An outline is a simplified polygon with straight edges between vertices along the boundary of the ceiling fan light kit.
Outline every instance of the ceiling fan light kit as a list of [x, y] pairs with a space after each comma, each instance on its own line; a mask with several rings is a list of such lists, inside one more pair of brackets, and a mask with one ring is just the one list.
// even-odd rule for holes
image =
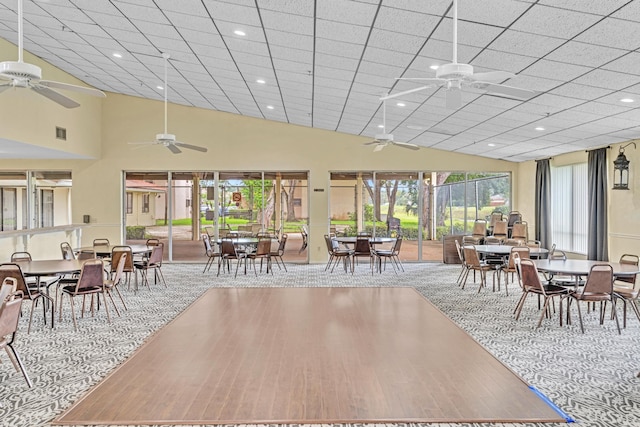
[[394, 141], [393, 134], [386, 133], [386, 103], [387, 102], [383, 101], [383, 116], [382, 133], [376, 134], [374, 140], [363, 144], [364, 145], [375, 145], [373, 152], [378, 152], [385, 148], [389, 144], [397, 146], [414, 150], [418, 150], [420, 147], [414, 144], [402, 142]]
[[168, 61], [171, 55], [167, 53], [162, 53], [162, 57], [164, 60], [164, 84], [163, 88], [164, 94], [164, 132], [162, 133], [156, 134], [155, 141], [137, 143], [133, 142], [128, 144], [147, 145], [161, 145], [167, 148], [174, 154], [178, 154], [182, 152], [180, 148], [184, 148], [201, 152], [207, 152], [208, 149], [204, 147], [188, 144], [177, 141], [175, 135], [168, 133], [167, 129], [168, 117], [168, 79], [167, 75]]
[[53, 101], [66, 108], [74, 108], [80, 106], [78, 102], [52, 89], [54, 88], [77, 92], [99, 97], [106, 97], [105, 93], [96, 89], [59, 82], [42, 80], [42, 72], [41, 68], [33, 64], [23, 62], [23, 7], [22, 0], [18, 0], [18, 61], [8, 61], [0, 62], [0, 80], [8, 80], [8, 82], [0, 83], [0, 93], [10, 88], [25, 88], [34, 90], [37, 93]]
[[466, 87], [497, 93], [513, 98], [525, 101], [537, 95], [536, 91], [504, 85], [499, 82], [515, 77], [514, 73], [503, 71], [494, 71], [479, 73], [475, 73], [472, 65], [457, 62], [457, 0], [453, 0], [453, 36], [452, 40], [453, 56], [451, 63], [441, 65], [436, 69], [435, 78], [409, 78], [401, 77], [396, 80], [410, 80], [426, 82], [427, 85], [379, 98], [384, 100], [403, 96], [415, 92], [431, 88], [442, 88], [445, 92], [445, 106], [450, 109], [459, 109], [462, 105], [462, 91]]

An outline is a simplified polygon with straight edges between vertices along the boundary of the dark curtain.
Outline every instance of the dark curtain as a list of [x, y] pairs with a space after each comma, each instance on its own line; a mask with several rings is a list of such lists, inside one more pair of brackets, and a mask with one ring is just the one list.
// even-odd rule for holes
[[541, 247], [546, 248], [550, 248], [552, 244], [551, 229], [551, 207], [550, 203], [551, 193], [551, 183], [550, 164], [549, 159], [545, 159], [536, 161], [536, 177], [535, 200], [535, 239], [541, 242]]
[[588, 151], [588, 227], [587, 231], [588, 237], [587, 259], [593, 260], [608, 261], [608, 245], [607, 240], [608, 236], [607, 217], [607, 185], [606, 148], [599, 149]]

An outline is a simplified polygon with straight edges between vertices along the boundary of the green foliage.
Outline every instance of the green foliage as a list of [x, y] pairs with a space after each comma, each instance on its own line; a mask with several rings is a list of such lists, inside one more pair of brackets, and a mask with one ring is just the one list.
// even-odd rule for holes
[[[369, 204], [365, 204], [367, 205], [364, 205], [364, 221], [369, 222], [374, 220], [374, 212], [373, 205]], [[355, 212], [349, 212], [348, 215], [349, 217], [349, 221], [353, 222], [357, 221], [357, 217]]]
[[126, 239], [129, 240], [142, 240], [146, 239], [146, 227], [144, 226], [127, 226], [126, 229]]

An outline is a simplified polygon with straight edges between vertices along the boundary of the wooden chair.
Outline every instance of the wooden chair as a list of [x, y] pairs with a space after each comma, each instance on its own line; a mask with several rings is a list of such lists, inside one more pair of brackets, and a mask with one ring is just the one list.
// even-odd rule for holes
[[[579, 303], [582, 301], [591, 302], [600, 302], [600, 324], [604, 324], [606, 302], [612, 302], [613, 317], [615, 318], [618, 333], [621, 334], [620, 327], [617, 315], [615, 299], [613, 296], [613, 283], [614, 279], [613, 272], [613, 268], [607, 264], [598, 264], [592, 266], [586, 280], [584, 287], [572, 290], [569, 293], [570, 301], [575, 300], [577, 306], [581, 330], [584, 334], [584, 327]], [[570, 303], [567, 309], [567, 323], [571, 324], [570, 314]]]
[[22, 303], [24, 296], [23, 292], [17, 289], [18, 284], [16, 279], [11, 277], [4, 278], [0, 287], [0, 349], [4, 348], [16, 371], [21, 372], [29, 388], [33, 386], [22, 361], [14, 345], [16, 339]]
[[75, 311], [75, 297], [82, 296], [83, 300], [81, 311], [81, 316], [84, 317], [86, 296], [91, 296], [90, 308], [93, 317], [94, 311], [93, 297], [102, 295], [104, 300], [104, 305], [108, 323], [110, 323], [110, 316], [106, 297], [110, 296], [112, 302], [115, 306], [115, 303], [104, 285], [104, 262], [100, 259], [90, 259], [83, 263], [79, 278], [76, 284], [69, 285], [61, 287], [61, 292], [59, 310], [59, 322], [62, 318], [62, 308], [64, 295], [68, 295], [71, 307], [74, 330], [77, 330], [77, 321]]

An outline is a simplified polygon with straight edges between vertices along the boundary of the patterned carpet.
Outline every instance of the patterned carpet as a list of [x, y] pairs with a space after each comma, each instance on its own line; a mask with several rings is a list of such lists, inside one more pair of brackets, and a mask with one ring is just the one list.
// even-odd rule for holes
[[[598, 324], [597, 315], [592, 312], [585, 315], [586, 334], [581, 334], [578, 323], [560, 328], [556, 318], [545, 319], [541, 328], [535, 331], [538, 312], [534, 298], [527, 302], [519, 322], [513, 319], [512, 311], [520, 295], [520, 290], [510, 286], [510, 294], [485, 290], [478, 294], [476, 285], [468, 285], [463, 291], [454, 283], [460, 266], [429, 264], [406, 264], [406, 272], [396, 275], [390, 271], [372, 276], [366, 266], [360, 265], [353, 276], [342, 272], [326, 273], [323, 265], [288, 265], [289, 273], [276, 269], [274, 275], [239, 275], [237, 279], [230, 275], [202, 274], [201, 264], [166, 264], [163, 268], [169, 287], [152, 286], [151, 290], [143, 289], [136, 294], [124, 291], [129, 310], [108, 324], [102, 311], [94, 318], [80, 319], [78, 332], [74, 332], [69, 307], [64, 307], [63, 320], [53, 331], [43, 325], [41, 311], [36, 311], [31, 334], [26, 335], [26, 319], [22, 319], [18, 349], [34, 384], [34, 389], [28, 389], [22, 377], [15, 371], [3, 352], [0, 357], [0, 426], [49, 426], [52, 420], [121, 362], [149, 337], [210, 287], [305, 286], [413, 286], [502, 361], [584, 426], [640, 426], [640, 380], [634, 376], [640, 369], [640, 323], [631, 312], [628, 327], [618, 336], [614, 322], [607, 319], [603, 327]], [[533, 426], [537, 424], [433, 424], [438, 427], [455, 426]]]

